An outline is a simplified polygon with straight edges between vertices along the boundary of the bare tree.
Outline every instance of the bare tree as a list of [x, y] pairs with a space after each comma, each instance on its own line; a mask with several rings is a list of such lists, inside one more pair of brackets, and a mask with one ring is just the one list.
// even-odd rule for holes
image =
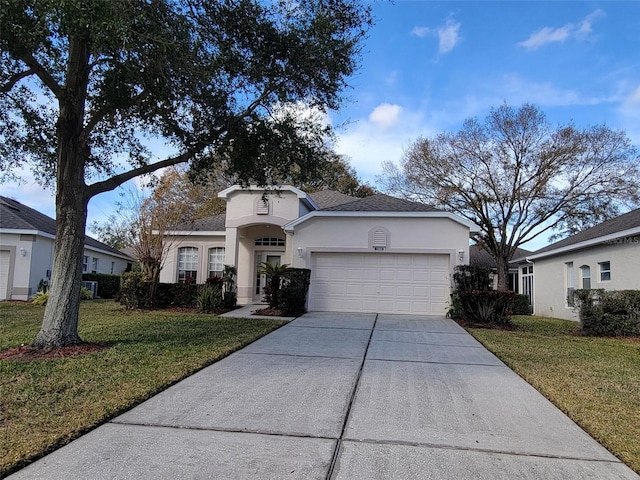
[[624, 132], [611, 130], [605, 126], [577, 127], [571, 124], [552, 127], [541, 110], [528, 103], [518, 109], [505, 105], [491, 111], [483, 122], [468, 118], [459, 132], [439, 134], [432, 138], [418, 138], [406, 152], [399, 167], [389, 162], [384, 164], [384, 173], [378, 180], [388, 192], [432, 204], [454, 212], [475, 223], [481, 228], [476, 240], [495, 258], [498, 271], [498, 288], [505, 290], [508, 264], [517, 247], [553, 229], [569, 234], [618, 214], [621, 207], [637, 205], [640, 199], [639, 184], [638, 153]]

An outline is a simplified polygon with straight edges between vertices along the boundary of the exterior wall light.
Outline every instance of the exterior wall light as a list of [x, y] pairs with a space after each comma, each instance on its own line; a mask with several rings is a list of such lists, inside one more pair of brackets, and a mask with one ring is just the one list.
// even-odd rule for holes
[[27, 251], [22, 247], [20, 247], [20, 252], [21, 256], [25, 257], [27, 255]]
[[297, 249], [298, 255], [301, 259], [303, 257], [304, 253], [304, 249], [302, 247], [298, 247]]
[[460, 249], [458, 252], [459, 261], [462, 262], [464, 261], [465, 254], [464, 250]]

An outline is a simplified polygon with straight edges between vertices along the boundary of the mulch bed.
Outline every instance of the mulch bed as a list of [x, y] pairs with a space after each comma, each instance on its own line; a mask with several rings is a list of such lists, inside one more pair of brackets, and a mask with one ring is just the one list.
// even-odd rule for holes
[[453, 320], [457, 323], [464, 328], [469, 328], [490, 329], [497, 330], [514, 331], [519, 330], [519, 326], [512, 324], [481, 323], [474, 322], [461, 318], [454, 318]]
[[92, 343], [82, 343], [77, 345], [57, 348], [47, 348], [45, 349], [37, 348], [31, 345], [24, 345], [8, 349], [0, 352], [0, 360], [7, 360], [30, 361], [37, 360], [54, 359], [77, 356], [86, 354], [95, 353], [111, 348], [111, 346]]

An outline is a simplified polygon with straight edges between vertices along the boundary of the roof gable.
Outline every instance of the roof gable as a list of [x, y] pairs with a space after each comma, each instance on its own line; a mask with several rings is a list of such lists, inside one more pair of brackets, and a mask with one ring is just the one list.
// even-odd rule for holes
[[544, 254], [551, 254], [557, 250], [566, 251], [591, 245], [607, 239], [626, 234], [635, 230], [640, 234], [640, 208], [606, 221], [600, 224], [585, 230], [535, 251], [530, 255], [533, 257]]
[[[46, 234], [55, 237], [56, 231], [56, 221], [52, 218], [15, 200], [6, 197], [0, 196], [0, 229], [13, 230], [31, 230]], [[85, 246], [104, 251], [120, 257], [128, 257], [120, 251], [109, 246], [87, 235], [85, 237]]]

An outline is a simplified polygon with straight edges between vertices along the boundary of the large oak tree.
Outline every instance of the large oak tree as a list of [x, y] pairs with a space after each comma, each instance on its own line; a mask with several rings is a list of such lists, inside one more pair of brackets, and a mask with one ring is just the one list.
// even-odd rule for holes
[[[57, 232], [50, 296], [35, 346], [54, 347], [81, 342], [77, 332], [81, 267], [88, 199], [115, 188], [132, 178], [187, 161], [195, 172], [221, 166], [241, 182], [266, 183], [269, 178], [294, 174], [302, 179], [314, 173], [326, 149], [326, 133], [285, 106], [301, 102], [321, 110], [339, 108], [348, 77], [356, 67], [360, 45], [371, 20], [369, 10], [353, 0], [258, 1], [254, 0], [6, 0], [0, 1], [0, 173], [7, 177], [28, 166], [42, 183], [55, 184]], [[164, 142], [170, 153], [164, 157], [153, 156], [145, 139]]]
[[406, 151], [400, 166], [387, 162], [380, 180], [386, 191], [435, 205], [454, 212], [475, 223], [481, 228], [476, 240], [497, 260], [498, 288], [505, 290], [508, 264], [518, 247], [550, 230], [556, 230], [560, 235], [573, 233], [618, 214], [621, 206], [637, 205], [640, 199], [639, 154], [625, 134], [602, 125], [579, 128], [572, 124], [552, 126], [542, 111], [530, 103], [518, 108], [505, 105], [491, 111], [483, 121], [474, 118], [466, 120], [459, 132], [440, 134], [430, 138], [418, 138]]

